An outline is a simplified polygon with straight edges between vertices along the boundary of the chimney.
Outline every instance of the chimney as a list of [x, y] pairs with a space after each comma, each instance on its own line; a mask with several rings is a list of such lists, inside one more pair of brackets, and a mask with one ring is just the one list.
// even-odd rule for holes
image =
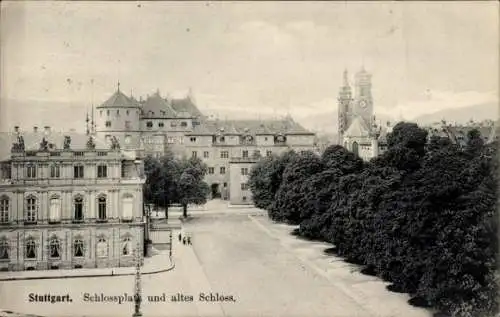
[[18, 133], [19, 133], [19, 126], [15, 126], [14, 129], [15, 132]]
[[44, 128], [44, 132], [46, 135], [50, 134], [51, 130], [50, 126], [45, 126]]
[[36, 126], [33, 127], [33, 132], [37, 133], [38, 131], [38, 127]]

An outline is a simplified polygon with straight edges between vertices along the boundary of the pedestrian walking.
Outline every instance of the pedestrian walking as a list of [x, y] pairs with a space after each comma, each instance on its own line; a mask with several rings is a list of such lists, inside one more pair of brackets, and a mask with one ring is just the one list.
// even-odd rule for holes
[[189, 235], [187, 238], [187, 244], [190, 245], [191, 245], [191, 238]]
[[181, 232], [180, 234], [179, 232], [178, 238], [179, 242], [181, 242], [182, 236]]
[[183, 237], [182, 241], [185, 246], [186, 244], [186, 237]]

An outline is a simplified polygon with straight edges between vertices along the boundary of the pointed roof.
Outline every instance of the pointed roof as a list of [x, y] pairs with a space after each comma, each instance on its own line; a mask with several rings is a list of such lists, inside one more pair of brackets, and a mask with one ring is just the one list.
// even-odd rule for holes
[[149, 96], [143, 106], [143, 113], [146, 115], [144, 116], [155, 117], [173, 118], [177, 117], [176, 111], [174, 111], [172, 107], [168, 104], [168, 102], [163, 99], [158, 91], [150, 97]]
[[121, 92], [119, 88], [118, 88], [116, 92], [107, 100], [101, 105], [95, 108], [139, 108], [140, 106], [138, 103]]
[[369, 130], [367, 125], [362, 118], [358, 116], [354, 120], [348, 128], [344, 134], [345, 136], [350, 137], [369, 137], [370, 133], [370, 130]]
[[187, 97], [186, 98], [180, 99], [172, 99], [171, 103], [172, 107], [176, 112], [181, 113], [187, 113], [194, 117], [199, 117], [203, 116], [203, 115], [193, 102], [191, 98]]

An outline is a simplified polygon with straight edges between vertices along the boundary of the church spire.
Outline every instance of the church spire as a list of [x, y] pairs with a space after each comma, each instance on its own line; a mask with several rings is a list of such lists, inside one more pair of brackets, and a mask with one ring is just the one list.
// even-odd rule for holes
[[117, 84], [117, 91], [120, 92], [120, 81], [118, 81]]
[[343, 75], [343, 83], [344, 87], [348, 87], [349, 86], [348, 77], [348, 73], [347, 69], [345, 69]]
[[91, 134], [95, 134], [95, 126], [94, 111], [95, 113], [94, 109], [94, 105], [92, 102], [91, 122]]
[[89, 127], [89, 120], [90, 122], [88, 109], [87, 107], [86, 116], [86, 120], [85, 118], [86, 124], [86, 134], [88, 135], [90, 134]]

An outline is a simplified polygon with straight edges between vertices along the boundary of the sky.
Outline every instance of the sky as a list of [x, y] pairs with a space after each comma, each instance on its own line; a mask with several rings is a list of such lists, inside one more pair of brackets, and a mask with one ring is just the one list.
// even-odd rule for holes
[[499, 10], [497, 1], [483, 2], [201, 2], [17, 2], [1, 1], [1, 47], [0, 116], [21, 120], [11, 100], [26, 102], [26, 107], [36, 107], [40, 102], [47, 106], [37, 113], [37, 120], [53, 117], [72, 107], [82, 110], [92, 104], [100, 104], [113, 94], [119, 80], [121, 90], [138, 98], [154, 93], [158, 88], [163, 96], [183, 97], [190, 88], [201, 111], [266, 116], [288, 113], [298, 117], [336, 110], [338, 90], [342, 83], [342, 72], [347, 69], [351, 78], [362, 66], [373, 75], [373, 93], [376, 113], [409, 118], [444, 109], [498, 101]]

